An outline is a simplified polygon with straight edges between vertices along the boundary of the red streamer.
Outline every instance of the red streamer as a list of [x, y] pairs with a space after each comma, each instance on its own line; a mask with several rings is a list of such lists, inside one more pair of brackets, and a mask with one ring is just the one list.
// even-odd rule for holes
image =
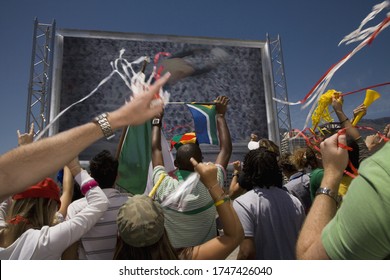
[[363, 88], [350, 92], [339, 95], [341, 96], [345, 96], [359, 92], [365, 90], [379, 87], [387, 85], [390, 85], [390, 82], [388, 82], [384, 83], [378, 84]]
[[[346, 55], [335, 64], [332, 65], [322, 76], [311, 89], [302, 100], [298, 101], [301, 103], [304, 103], [312, 94], [317, 87], [323, 80], [326, 76], [335, 66], [346, 58], [351, 52], [350, 52]], [[382, 29], [384, 26], [390, 22], [390, 17], [385, 18], [380, 25], [371, 36], [370, 38], [365, 45], [369, 45], [371, 44]]]

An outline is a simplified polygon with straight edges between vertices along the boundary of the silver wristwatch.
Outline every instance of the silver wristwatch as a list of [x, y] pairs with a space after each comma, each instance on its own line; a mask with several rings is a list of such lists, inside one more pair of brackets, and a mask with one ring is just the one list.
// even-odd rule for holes
[[103, 113], [98, 116], [94, 118], [94, 122], [96, 122], [100, 127], [103, 133], [107, 140], [108, 140], [112, 139], [115, 135], [112, 130], [111, 126], [107, 119], [108, 115], [107, 113]]
[[317, 195], [322, 194], [326, 195], [330, 197], [336, 202], [336, 204], [337, 208], [340, 204], [342, 200], [341, 196], [340, 196], [336, 193], [330, 189], [325, 187], [323, 188], [321, 188], [317, 189], [316, 194]]

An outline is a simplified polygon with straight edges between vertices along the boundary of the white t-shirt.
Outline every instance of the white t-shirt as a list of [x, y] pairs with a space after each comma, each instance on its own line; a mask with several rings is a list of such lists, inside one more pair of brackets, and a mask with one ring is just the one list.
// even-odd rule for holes
[[[86, 192], [86, 199], [89, 203], [84, 209], [71, 219], [50, 227], [46, 225], [39, 230], [30, 229], [25, 232], [12, 244], [6, 248], [0, 248], [0, 259], [4, 260], [29, 259], [43, 260], [48, 259], [60, 259], [63, 252], [66, 249], [72, 244], [81, 238], [85, 233], [89, 231], [108, 208], [108, 201], [106, 196], [99, 187], [95, 187]], [[80, 174], [75, 177], [80, 186], [93, 179], [84, 170]], [[0, 211], [0, 225], [3, 224], [6, 217], [3, 211]]]

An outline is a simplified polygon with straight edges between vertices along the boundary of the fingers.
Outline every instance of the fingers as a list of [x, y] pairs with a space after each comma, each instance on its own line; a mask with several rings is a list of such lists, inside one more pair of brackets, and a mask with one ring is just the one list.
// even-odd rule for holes
[[337, 144], [339, 148], [341, 143], [342, 146], [347, 146], [347, 144], [346, 135], [344, 134], [342, 134], [337, 137], [336, 138]]
[[34, 134], [34, 123], [31, 123], [30, 128], [29, 134], [32, 135]]
[[341, 92], [334, 92], [332, 95], [332, 99], [337, 100], [342, 100], [343, 97], [341, 96]]
[[20, 133], [20, 130], [17, 130], [17, 135], [19, 139], [21, 135]]
[[214, 101], [214, 102], [219, 103], [225, 105], [227, 105], [230, 101], [230, 99], [226, 96], [218, 96]]
[[221, 103], [224, 105], [227, 105], [230, 101], [230, 99], [228, 97], [224, 96], [223, 95]]
[[[171, 74], [168, 72], [159, 79], [152, 85], [150, 86], [149, 90], [145, 90], [144, 93], [145, 94], [137, 95], [137, 97], [140, 96], [139, 98], [146, 100], [151, 100], [152, 102], [160, 100], [159, 98], [159, 94], [158, 94], [161, 88], [168, 80]], [[153, 106], [156, 106], [161, 104], [154, 103]]]
[[160, 89], [169, 79], [171, 75], [169, 72], [167, 72], [150, 87], [150, 91], [152, 95], [156, 94]]
[[191, 156], [190, 161], [194, 167], [195, 169], [199, 163], [192, 157]]
[[345, 132], [344, 134], [337, 134], [337, 133], [326, 139], [320, 144], [321, 148], [321, 150], [325, 148], [332, 147], [337, 147], [339, 143], [344, 144], [346, 144]]

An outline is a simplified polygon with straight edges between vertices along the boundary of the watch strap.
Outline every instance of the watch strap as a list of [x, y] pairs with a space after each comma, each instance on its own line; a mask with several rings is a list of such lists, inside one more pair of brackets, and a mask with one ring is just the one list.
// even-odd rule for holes
[[108, 140], [112, 139], [115, 135], [112, 130], [110, 123], [108, 121], [107, 116], [108, 118], [108, 113], [103, 113], [94, 118], [94, 122], [96, 122], [100, 127], [103, 133], [107, 140]]
[[316, 196], [322, 194], [326, 195], [330, 197], [336, 202], [336, 204], [337, 208], [340, 204], [342, 200], [342, 197], [329, 188], [323, 187], [324, 188], [320, 187], [322, 188], [317, 189], [316, 194]]
[[159, 118], [153, 118], [152, 121], [152, 125], [155, 126], [161, 126], [161, 119]]

